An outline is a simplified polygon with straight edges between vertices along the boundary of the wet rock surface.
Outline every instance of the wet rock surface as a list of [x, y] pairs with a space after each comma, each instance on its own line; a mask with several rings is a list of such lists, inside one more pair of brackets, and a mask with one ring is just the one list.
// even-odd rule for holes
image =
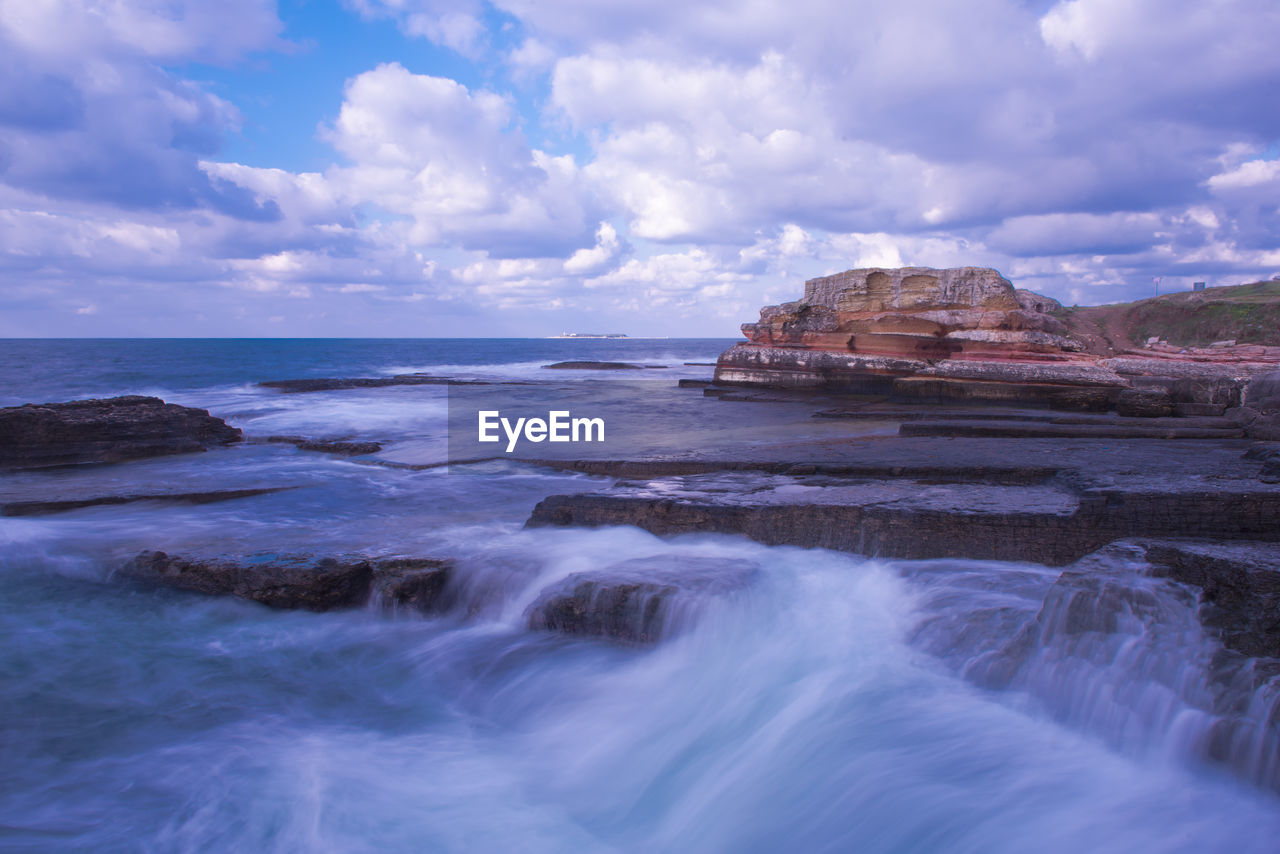
[[602, 637], [631, 644], [651, 644], [679, 630], [692, 618], [700, 605], [717, 596], [721, 596], [746, 586], [759, 569], [752, 564], [724, 559], [652, 557], [625, 561], [593, 571], [573, 574], [542, 592], [527, 614], [530, 629], [555, 631], [566, 634]]
[[[872, 404], [814, 411], [813, 418], [856, 421], [891, 421], [900, 423], [899, 436], [981, 436], [1019, 438], [1243, 438], [1247, 435], [1234, 420], [1216, 414], [1175, 417], [1129, 417], [1106, 413], [1066, 412], [1056, 410], [977, 407], [906, 406], [895, 404]], [[971, 424], [957, 422], [981, 422]]]
[[570, 370], [600, 370], [604, 371], [627, 370], [660, 369], [666, 367], [621, 362], [580, 360], [578, 361], [565, 361], [544, 365], [543, 369]]
[[81, 400], [62, 403], [31, 404], [0, 409], [0, 468], [38, 468], [76, 464], [117, 462], [148, 457], [205, 451], [212, 447], [234, 443], [242, 439], [241, 431], [212, 416], [205, 410], [168, 403], [158, 398], [143, 396], [123, 396], [114, 398]]
[[382, 610], [398, 611], [405, 610], [424, 614], [439, 613], [447, 606], [446, 587], [453, 573], [454, 565], [452, 561], [432, 558], [399, 558], [373, 561], [371, 595]]
[[31, 516], [65, 512], [90, 507], [128, 504], [143, 501], [157, 501], [190, 504], [205, 504], [274, 493], [294, 488], [290, 486], [281, 486], [180, 493], [151, 493], [95, 496], [91, 497], [7, 502], [0, 506], [0, 516]]
[[375, 593], [380, 606], [389, 609], [406, 607], [426, 614], [438, 609], [451, 564], [437, 559], [392, 559], [372, 560], [363, 556], [319, 557], [312, 555], [258, 555], [243, 557], [190, 558], [146, 550], [117, 570], [116, 575], [130, 580], [209, 595], [228, 595], [253, 601], [275, 608], [326, 611], [364, 606]]
[[449, 385], [512, 385], [523, 384], [512, 381], [496, 382], [477, 380], [466, 380], [422, 374], [403, 374], [383, 377], [309, 378], [263, 381], [258, 383], [258, 387], [275, 389], [284, 393], [303, 393], [366, 388], [379, 388], [397, 386]]
[[[1049, 588], [1035, 614], [1000, 647], [973, 660], [966, 675], [985, 687], [1018, 689], [1053, 702], [1054, 715], [1070, 723], [1123, 733], [1126, 723], [1149, 725], [1175, 715], [1183, 717], [1184, 749], [1201, 760], [1219, 764], [1251, 782], [1280, 790], [1280, 669], [1277, 609], [1280, 544], [1174, 540], [1132, 540], [1113, 543], [1068, 566]], [[1069, 696], [1079, 697], [1079, 711], [1061, 701], [1064, 686]]]
[[304, 437], [290, 436], [271, 436], [266, 439], [267, 443], [280, 444], [292, 444], [300, 450], [327, 453], [339, 456], [358, 456], [377, 453], [383, 449], [382, 443], [371, 441], [309, 439]]
[[1243, 443], [1207, 442], [1193, 453], [1175, 454], [1165, 442], [1025, 439], [1013, 446], [999, 439], [902, 439], [851, 441], [837, 450], [825, 445], [828, 456], [813, 462], [735, 462], [718, 471], [713, 461], [588, 462], [564, 465], [578, 470], [647, 480], [641, 483], [623, 482], [597, 493], [549, 496], [534, 508], [527, 525], [634, 525], [661, 535], [702, 531], [742, 534], [764, 543], [822, 547], [885, 557], [920, 558], [959, 557], [1065, 565], [1112, 541], [1136, 537], [1200, 537], [1226, 540], [1280, 541], [1280, 487], [1260, 481], [1261, 462], [1242, 458]]
[[1043, 423], [997, 420], [986, 421], [970, 420], [953, 421], [928, 419], [902, 425], [899, 431], [901, 436], [928, 436], [1030, 438], [1048, 438], [1185, 439], [1223, 439], [1244, 438], [1245, 432], [1226, 420], [1216, 421], [1212, 427], [1203, 427], [1190, 424], [1176, 424], [1132, 423], [1136, 421], [1155, 421], [1159, 419], [1136, 419], [1106, 423]]
[[1167, 578], [1199, 589], [1203, 607], [1200, 616], [1204, 625], [1219, 634], [1225, 647], [1249, 656], [1280, 658], [1280, 543], [1226, 543], [1210, 541], [1138, 541], [1131, 542], [1133, 547], [1141, 550], [1153, 576]]

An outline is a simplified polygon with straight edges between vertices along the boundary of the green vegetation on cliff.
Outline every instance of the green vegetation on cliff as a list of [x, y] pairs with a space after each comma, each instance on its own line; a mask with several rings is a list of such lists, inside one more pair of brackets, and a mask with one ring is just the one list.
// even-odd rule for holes
[[1180, 292], [1129, 303], [1066, 309], [1063, 318], [1076, 334], [1089, 341], [1091, 350], [1103, 352], [1105, 348], [1117, 351], [1139, 346], [1151, 337], [1157, 337], [1174, 346], [1203, 347], [1217, 341], [1234, 339], [1237, 343], [1280, 346], [1280, 282], [1274, 280], [1236, 286], [1217, 287], [1195, 292]]

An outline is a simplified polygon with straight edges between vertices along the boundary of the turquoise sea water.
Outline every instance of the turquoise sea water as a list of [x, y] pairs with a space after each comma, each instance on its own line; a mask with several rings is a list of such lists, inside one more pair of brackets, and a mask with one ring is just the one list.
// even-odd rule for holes
[[[663, 539], [635, 529], [523, 529], [530, 510], [545, 495], [594, 489], [612, 481], [497, 461], [465, 475], [380, 465], [251, 442], [217, 451], [108, 466], [0, 475], [3, 496], [78, 495], [274, 485], [296, 489], [199, 507], [145, 502], [0, 522], [0, 851], [667, 852], [1131, 852], [1274, 851], [1280, 825], [1277, 796], [1189, 758], [1184, 746], [1203, 713], [1169, 685], [1169, 661], [1193, 662], [1214, 652], [1190, 620], [1165, 636], [1137, 633], [1074, 664], [1047, 656], [1034, 681], [988, 691], [963, 678], [966, 664], [989, 647], [979, 619], [996, 609], [1014, 620], [1034, 614], [1057, 572], [1038, 566], [956, 561], [890, 562], [709, 534]], [[750, 442], [753, 432], [813, 430], [805, 414], [711, 401], [674, 387], [676, 378], [706, 378], [724, 340], [0, 341], [0, 405], [141, 392], [208, 409], [256, 438], [277, 434], [381, 440], [388, 462], [422, 463], [442, 458], [445, 388], [397, 387], [286, 395], [252, 385], [259, 380], [426, 372], [450, 377], [561, 384], [634, 383], [635, 418], [705, 427], [694, 441]], [[272, 611], [251, 603], [140, 588], [109, 578], [113, 568], [146, 547], [181, 553], [307, 552], [452, 557], [460, 564], [459, 608], [438, 618], [358, 612], [319, 614]], [[709, 604], [667, 642], [646, 650], [528, 630], [525, 610], [541, 590], [570, 574], [644, 556], [673, 565], [705, 557], [755, 567], [752, 585]], [[618, 360], [666, 366], [643, 379], [541, 368], [562, 359]]]

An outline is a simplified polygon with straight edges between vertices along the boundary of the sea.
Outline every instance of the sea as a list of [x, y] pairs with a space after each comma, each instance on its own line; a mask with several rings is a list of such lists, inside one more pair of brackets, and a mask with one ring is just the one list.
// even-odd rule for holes
[[[138, 393], [205, 409], [244, 431], [247, 442], [198, 454], [0, 475], [4, 501], [276, 486], [285, 491], [196, 506], [155, 500], [0, 521], [0, 852], [904, 852], [1275, 852], [1280, 835], [1280, 797], [1191, 750], [1213, 722], [1195, 682], [1217, 650], [1181, 602], [1161, 626], [1137, 626], [1086, 651], [1046, 649], [1028, 679], [993, 688], [972, 676], [1014, 622], [1034, 616], [1059, 570], [1035, 565], [960, 560], [894, 561], [711, 534], [660, 537], [632, 527], [525, 528], [531, 509], [546, 496], [608, 488], [613, 479], [502, 459], [448, 466], [449, 385], [395, 386], [290, 394], [256, 385], [265, 380], [422, 374], [488, 383], [530, 400], [547, 390], [607, 401], [611, 417], [639, 424], [647, 453], [732, 455], [776, 438], [820, 438], [850, 425], [814, 423], [809, 410], [782, 404], [718, 401], [676, 381], [709, 379], [716, 355], [733, 342], [719, 339], [129, 340], [0, 340], [0, 406]], [[177, 554], [406, 556], [454, 559], [457, 606], [434, 617], [369, 608], [327, 613], [272, 610], [252, 602], [137, 586], [112, 573], [145, 548]], [[571, 576], [639, 558], [663, 564], [750, 567], [751, 584], [708, 601], [651, 647], [530, 629], [528, 611], [541, 592]], [[384, 442], [381, 454], [351, 459], [264, 441], [269, 435]], [[564, 360], [620, 361], [650, 366], [641, 371], [546, 370]]]

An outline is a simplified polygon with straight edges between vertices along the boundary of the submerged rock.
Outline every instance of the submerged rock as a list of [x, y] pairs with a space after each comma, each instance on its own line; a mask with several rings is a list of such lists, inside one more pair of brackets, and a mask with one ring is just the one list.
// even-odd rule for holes
[[158, 398], [143, 396], [124, 396], [115, 398], [82, 400], [60, 403], [32, 404], [0, 409], [0, 468], [37, 468], [72, 464], [116, 462], [154, 456], [204, 451], [213, 446], [234, 443], [242, 439], [241, 431], [212, 416], [205, 410], [168, 403]]
[[123, 578], [209, 595], [231, 595], [276, 608], [324, 611], [362, 606], [376, 594], [378, 604], [388, 609], [407, 606], [424, 613], [436, 610], [452, 563], [434, 559], [395, 559], [371, 560], [362, 556], [325, 557], [271, 554], [241, 558], [186, 558], [159, 551], [144, 551], [116, 572]]
[[757, 570], [755, 565], [735, 560], [662, 556], [629, 560], [593, 571], [573, 574], [543, 592], [527, 613], [530, 628], [556, 631], [567, 634], [603, 637], [635, 644], [650, 644], [676, 631], [708, 600], [746, 586]]
[[373, 441], [325, 440], [316, 440], [293, 436], [269, 436], [266, 441], [270, 443], [292, 444], [300, 450], [326, 453], [342, 456], [357, 456], [377, 453], [382, 450], [383, 444]]
[[1254, 783], [1280, 790], [1280, 679], [1280, 612], [1280, 545], [1272, 543], [1222, 543], [1210, 541], [1136, 540], [1113, 543], [1066, 568], [1049, 588], [1037, 613], [1003, 647], [972, 661], [965, 674], [986, 687], [1008, 687], [1035, 695], [1058, 717], [1123, 741], [1136, 730], [1176, 738], [1176, 749], [1223, 766]]
[[452, 576], [453, 561], [428, 558], [398, 558], [375, 561], [373, 568], [371, 594], [373, 601], [385, 610], [410, 610], [425, 614], [438, 612], [444, 609], [446, 585]]
[[1171, 541], [1136, 541], [1133, 545], [1142, 550], [1152, 576], [1168, 578], [1198, 589], [1202, 606], [1200, 617], [1203, 624], [1221, 637], [1224, 646], [1246, 655], [1280, 658], [1280, 544], [1256, 542]]
[[465, 380], [422, 374], [403, 374], [383, 377], [341, 377], [292, 379], [263, 381], [256, 384], [260, 387], [274, 389], [284, 393], [305, 393], [327, 391], [400, 386], [445, 385], [507, 385], [520, 383], [508, 382], [497, 383], [479, 380]]
[[71, 499], [52, 499], [10, 502], [0, 505], [0, 516], [23, 516], [51, 514], [96, 506], [118, 505], [146, 501], [158, 501], [191, 504], [213, 503], [274, 493], [296, 488], [292, 486], [259, 487], [180, 493], [150, 493], [96, 496]]
[[542, 366], [546, 369], [603, 370], [626, 370], [659, 369], [665, 368], [665, 366], [656, 366], [610, 361], [565, 361]]

